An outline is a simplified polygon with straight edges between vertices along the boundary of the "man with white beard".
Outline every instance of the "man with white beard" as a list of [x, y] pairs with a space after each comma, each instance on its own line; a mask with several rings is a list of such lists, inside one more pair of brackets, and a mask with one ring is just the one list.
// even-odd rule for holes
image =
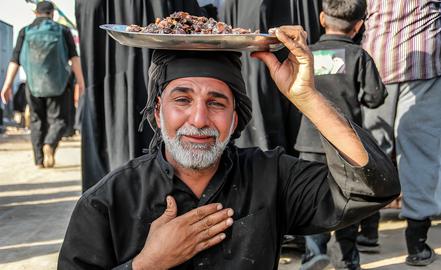
[[300, 26], [279, 27], [275, 34], [291, 53], [282, 64], [271, 52], [257, 52], [252, 55], [263, 61], [268, 67], [281, 92], [311, 120], [323, 136], [322, 142], [326, 152], [328, 164], [304, 161], [285, 154], [281, 147], [267, 152], [257, 148], [237, 148], [234, 142], [251, 118], [251, 102], [247, 96], [241, 72], [240, 54], [231, 52], [199, 52], [159, 50], [154, 52], [149, 72], [149, 96], [143, 115], [156, 133], [151, 142], [148, 154], [133, 160], [108, 175], [83, 195], [74, 210], [59, 257], [58, 269], [277, 269], [281, 242], [285, 234], [311, 234], [336, 229], [358, 221], [393, 200], [401, 191], [393, 165], [364, 131], [341, 116], [314, 88], [312, 56], [306, 44], [306, 34]]

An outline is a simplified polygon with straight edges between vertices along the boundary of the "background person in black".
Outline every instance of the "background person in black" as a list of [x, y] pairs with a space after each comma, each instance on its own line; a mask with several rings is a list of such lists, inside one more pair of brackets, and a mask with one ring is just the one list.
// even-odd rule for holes
[[252, 55], [265, 62], [281, 92], [306, 115], [310, 118], [324, 136], [323, 143], [328, 159], [329, 167], [322, 163], [303, 161], [283, 153], [281, 147], [268, 152], [257, 148], [237, 148], [230, 139], [237, 138], [251, 118], [251, 102], [247, 96], [238, 53], [229, 52], [182, 52], [159, 50], [153, 53], [150, 74], [149, 96], [145, 112], [145, 116], [156, 133], [148, 155], [133, 160], [110, 174], [83, 195], [74, 210], [59, 257], [59, 269], [218, 269], [277, 269], [281, 240], [285, 233], [305, 234], [327, 230], [354, 222], [392, 200], [401, 191], [393, 165], [363, 130], [340, 115], [315, 88], [313, 76], [313, 60], [306, 43], [306, 33], [298, 26], [279, 27], [275, 34], [292, 52], [282, 64], [271, 52], [257, 52]]
[[[353, 43], [353, 39], [362, 26], [366, 7], [366, 0], [323, 0], [323, 12], [320, 15], [320, 21], [325, 30], [326, 34], [321, 37], [319, 41], [310, 47], [314, 56], [315, 83], [318, 90], [342, 113], [357, 125], [362, 126], [362, 118], [361, 107], [366, 106], [370, 108], [376, 108], [382, 104], [387, 94], [373, 60], [361, 47]], [[303, 116], [295, 147], [300, 153], [300, 159], [322, 162], [326, 163], [326, 158], [324, 150], [321, 144], [320, 134], [308, 118]], [[358, 229], [358, 223], [336, 231], [335, 235], [341, 251], [341, 258], [335, 264], [336, 269], [360, 269], [359, 255], [356, 245], [356, 240]], [[326, 247], [330, 237], [329, 233], [306, 236], [306, 252], [302, 260], [301, 270], [315, 269], [324, 269], [329, 262], [329, 258], [326, 254]]]
[[[288, 154], [298, 157], [298, 153], [294, 148], [300, 124], [301, 115], [295, 106], [277, 90], [269, 72], [264, 63], [250, 57], [249, 52], [242, 55], [243, 73], [246, 83], [248, 95], [252, 101], [253, 111], [253, 117], [250, 123], [236, 142], [237, 146], [246, 147], [256, 146], [266, 150], [272, 149], [278, 146], [284, 147]], [[282, 25], [301, 25], [308, 34], [308, 43], [315, 43], [323, 32], [319, 20], [322, 0], [265, 0], [261, 1], [251, 0], [224, 0], [220, 12], [220, 19], [234, 26], [259, 30], [263, 33], [267, 33], [270, 28]], [[284, 243], [288, 243], [300, 250], [304, 251], [304, 240], [302, 236], [287, 236]], [[290, 51], [284, 48], [274, 54], [280, 59], [285, 59]]]
[[[31, 127], [31, 139], [33, 148], [35, 164], [39, 167], [53, 167], [55, 163], [54, 155], [57, 146], [64, 132], [66, 125], [66, 93], [66, 89], [60, 96], [40, 97], [34, 96], [31, 92], [27, 82], [26, 99], [30, 108], [31, 118], [30, 129]], [[1, 95], [4, 103], [8, 102], [12, 93], [12, 83], [20, 65], [20, 56], [25, 38], [25, 27], [19, 32], [15, 48], [8, 69], [5, 82], [2, 89]], [[63, 26], [63, 34], [65, 46], [67, 50], [68, 59], [71, 61], [71, 68], [74, 73], [81, 92], [84, 90], [84, 81], [79, 57], [77, 55], [76, 49], [72, 35], [69, 29]], [[28, 26], [30, 28], [37, 27], [46, 20], [52, 20], [54, 15], [54, 7], [52, 3], [48, 1], [42, 1], [37, 4], [35, 13], [37, 18]], [[66, 80], [66, 88], [69, 86]]]
[[83, 191], [87, 190], [106, 174], [131, 159], [140, 156], [148, 147], [152, 132], [149, 128], [145, 128], [142, 133], [138, 132], [138, 127], [142, 117], [140, 113], [147, 97], [148, 73], [151, 52], [147, 49], [133, 48], [122, 46], [107, 36], [105, 32], [98, 27], [103, 24], [130, 24], [147, 25], [157, 18], [162, 18], [176, 11], [186, 11], [194, 15], [200, 15], [200, 10], [196, 0], [170, 0], [166, 1], [158, 0], [112, 1], [102, 0], [76, 0], [75, 12], [80, 41], [81, 56], [87, 90], [83, 100], [82, 121], [82, 177]]
[[[250, 123], [236, 142], [237, 146], [246, 147], [256, 146], [266, 150], [281, 146], [290, 154], [297, 156], [294, 146], [300, 122], [301, 115], [295, 107], [277, 89], [264, 63], [250, 57], [249, 53], [244, 53], [242, 57], [243, 71], [247, 89], [247, 93], [252, 102], [253, 110], [253, 117]], [[253, 30], [259, 30], [263, 33], [267, 33], [270, 28], [282, 25], [301, 25], [308, 34], [308, 42], [316, 42], [322, 33], [319, 22], [319, 15], [321, 7], [321, 0], [265, 0], [261, 1], [251, 0], [224, 0], [220, 14], [220, 19], [236, 27], [249, 28]], [[285, 59], [289, 53], [287, 49], [283, 49], [275, 53], [278, 59]]]

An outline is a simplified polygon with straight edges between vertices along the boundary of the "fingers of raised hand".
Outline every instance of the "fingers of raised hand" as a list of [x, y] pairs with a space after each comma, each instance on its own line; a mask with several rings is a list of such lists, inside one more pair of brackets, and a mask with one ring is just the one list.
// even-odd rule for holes
[[282, 32], [287, 36], [290, 38], [295, 40], [302, 44], [306, 45], [307, 34], [301, 26], [295, 25], [288, 25], [286, 26], [281, 26], [276, 29], [276, 34], [277, 32], [277, 31]]
[[297, 56], [304, 56], [308, 51], [308, 49], [306, 43], [300, 41], [304, 38], [300, 38], [301, 34], [298, 35], [294, 38], [289, 37], [285, 32], [277, 30], [276, 34], [279, 40], [283, 42], [286, 47], [294, 54]]

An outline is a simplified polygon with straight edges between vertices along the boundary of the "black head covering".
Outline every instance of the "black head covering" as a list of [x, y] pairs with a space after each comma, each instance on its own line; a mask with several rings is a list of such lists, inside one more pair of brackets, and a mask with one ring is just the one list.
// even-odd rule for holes
[[238, 124], [235, 131], [232, 135], [232, 139], [238, 138], [241, 132], [251, 119], [252, 113], [251, 101], [246, 94], [246, 89], [241, 70], [240, 53], [234, 52], [193, 51], [155, 50], [153, 54], [149, 73], [148, 100], [146, 106], [142, 112], [143, 119], [140, 125], [140, 130], [142, 130], [145, 121], [147, 119], [155, 134], [150, 143], [150, 151], [153, 151], [161, 140], [159, 131], [155, 119], [154, 114], [157, 101], [157, 97], [161, 95], [163, 90], [169, 82], [179, 78], [194, 77], [209, 77], [218, 79], [226, 83], [231, 89], [235, 99], [235, 109], [238, 115]]

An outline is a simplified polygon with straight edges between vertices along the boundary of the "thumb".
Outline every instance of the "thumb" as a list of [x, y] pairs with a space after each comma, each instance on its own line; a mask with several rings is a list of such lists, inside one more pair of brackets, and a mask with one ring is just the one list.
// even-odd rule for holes
[[265, 64], [268, 68], [271, 74], [272, 74], [279, 68], [281, 64], [277, 58], [273, 53], [267, 52], [253, 52], [251, 55], [252, 58], [256, 58], [260, 60], [265, 63]]
[[168, 196], [166, 197], [167, 207], [162, 215], [156, 220], [155, 219], [155, 223], [158, 223], [158, 225], [165, 224], [169, 222], [177, 216], [177, 207], [175, 199], [171, 196]]
[[6, 91], [4, 90], [2, 90], [0, 94], [2, 102], [5, 104], [7, 103], [6, 100], [6, 93], [5, 95]]

